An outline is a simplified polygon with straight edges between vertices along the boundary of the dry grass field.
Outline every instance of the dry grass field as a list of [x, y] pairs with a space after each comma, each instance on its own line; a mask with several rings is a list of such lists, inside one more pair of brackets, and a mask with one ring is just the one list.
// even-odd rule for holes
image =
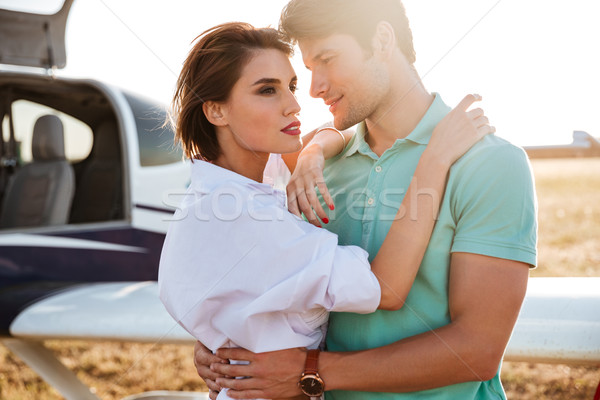
[[[532, 272], [531, 276], [600, 276], [600, 159], [569, 159], [565, 160], [535, 160], [533, 164], [539, 203], [539, 267]], [[190, 346], [127, 344], [118, 343], [58, 342], [54, 341], [46, 344], [57, 353], [65, 364], [76, 372], [80, 379], [93, 388], [101, 399], [116, 400], [128, 395], [151, 390], [203, 390], [204, 385], [196, 375], [192, 363]], [[600, 370], [595, 367], [517, 363], [504, 363], [502, 377], [509, 399], [530, 400], [536, 399], [575, 400], [591, 399], [600, 378]], [[38, 376], [0, 345], [0, 400], [47, 400], [62, 399], [60, 395], [41, 380]]]

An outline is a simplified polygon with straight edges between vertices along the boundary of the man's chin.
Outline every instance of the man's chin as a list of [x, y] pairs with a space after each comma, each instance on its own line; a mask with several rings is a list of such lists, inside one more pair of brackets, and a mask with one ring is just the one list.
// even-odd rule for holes
[[361, 121], [355, 122], [353, 122], [347, 119], [348, 118], [343, 118], [334, 116], [333, 123], [334, 127], [338, 130], [343, 131], [352, 127]]

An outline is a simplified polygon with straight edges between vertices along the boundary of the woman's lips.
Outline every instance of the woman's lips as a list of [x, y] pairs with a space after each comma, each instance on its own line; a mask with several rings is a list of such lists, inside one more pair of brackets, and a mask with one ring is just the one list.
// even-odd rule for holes
[[295, 136], [301, 134], [300, 127], [301, 123], [299, 121], [295, 121], [284, 128], [281, 131], [286, 134]]

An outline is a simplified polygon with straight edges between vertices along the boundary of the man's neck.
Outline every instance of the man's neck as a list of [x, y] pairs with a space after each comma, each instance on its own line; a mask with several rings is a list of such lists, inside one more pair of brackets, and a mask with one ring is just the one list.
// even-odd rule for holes
[[388, 100], [384, 102], [370, 117], [366, 119], [367, 134], [365, 138], [366, 142], [374, 153], [380, 156], [399, 139], [405, 138], [411, 133], [421, 120], [434, 100], [434, 96], [426, 91], [420, 81], [408, 86], [391, 92]]

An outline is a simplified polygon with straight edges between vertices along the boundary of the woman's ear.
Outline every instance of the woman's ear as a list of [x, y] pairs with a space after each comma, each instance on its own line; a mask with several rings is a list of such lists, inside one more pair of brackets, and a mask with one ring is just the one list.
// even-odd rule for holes
[[373, 38], [373, 49], [375, 54], [379, 54], [386, 58], [390, 58], [396, 46], [396, 40], [394, 28], [391, 25], [391, 24], [385, 21], [382, 21], [377, 25], [375, 34]]
[[227, 123], [226, 115], [223, 104], [217, 102], [209, 101], [202, 104], [203, 111], [206, 117], [210, 123], [216, 126], [225, 126], [229, 123]]

